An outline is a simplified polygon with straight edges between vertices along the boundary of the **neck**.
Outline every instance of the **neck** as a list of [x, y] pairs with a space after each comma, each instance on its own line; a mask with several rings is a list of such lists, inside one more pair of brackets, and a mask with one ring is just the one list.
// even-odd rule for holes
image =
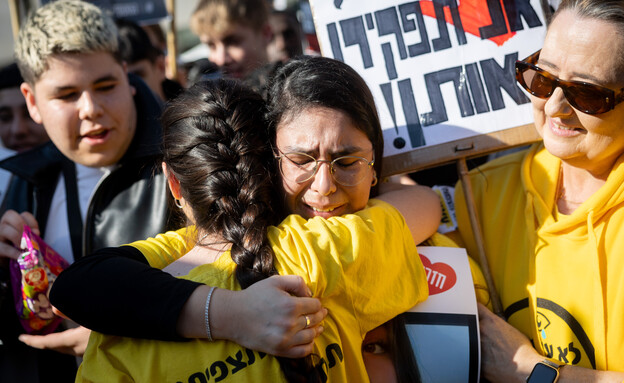
[[575, 211], [578, 207], [588, 199], [605, 184], [609, 171], [605, 174], [597, 175], [587, 170], [575, 167], [562, 161], [557, 191], [555, 197], [559, 211], [564, 214], [570, 214]]
[[230, 248], [231, 244], [225, 242], [221, 236], [213, 234], [212, 235], [200, 236], [198, 241], [192, 249], [186, 254], [168, 266], [163, 270], [175, 276], [182, 276], [186, 275], [194, 268], [198, 266], [215, 262], [223, 252]]

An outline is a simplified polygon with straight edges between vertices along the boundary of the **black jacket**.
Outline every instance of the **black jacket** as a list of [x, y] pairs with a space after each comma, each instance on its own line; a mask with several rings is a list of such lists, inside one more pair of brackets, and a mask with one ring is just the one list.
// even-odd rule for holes
[[[100, 248], [120, 245], [149, 237], [172, 228], [170, 204], [165, 178], [160, 167], [162, 130], [159, 122], [161, 104], [141, 81], [131, 78], [131, 83], [137, 90], [134, 100], [137, 111], [137, 125], [134, 138], [128, 150], [111, 173], [98, 183], [89, 204], [86, 221], [82, 224], [76, 195], [71, 190], [76, 190], [75, 165], [50, 142], [42, 146], [0, 162], [0, 166], [16, 175], [12, 180], [5, 201], [5, 207], [19, 212], [28, 211], [34, 214], [39, 224], [41, 233], [45, 235], [51, 201], [61, 173], [65, 176], [68, 216], [74, 259], [88, 255]], [[0, 368], [1, 370], [8, 354], [13, 354], [22, 344], [15, 338], [23, 331], [17, 320], [12, 297], [8, 294], [1, 305], [0, 318]], [[59, 365], [53, 369], [58, 372]]]

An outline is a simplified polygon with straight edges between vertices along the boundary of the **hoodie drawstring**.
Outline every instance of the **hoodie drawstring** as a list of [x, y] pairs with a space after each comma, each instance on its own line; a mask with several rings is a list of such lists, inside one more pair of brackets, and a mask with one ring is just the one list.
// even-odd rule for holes
[[594, 275], [598, 277], [597, 286], [600, 299], [596, 299], [594, 303], [594, 312], [601, 315], [594, 315], [594, 328], [599, 330], [599, 336], [604, 340], [603, 345], [604, 349], [596, 352], [596, 368], [601, 369], [608, 370], [607, 360], [600, 360], [602, 356], [607, 355], [607, 344], [608, 340], [606, 332], [607, 330], [607, 319], [605, 307], [607, 306], [606, 299], [606, 277], [606, 259], [602, 256], [599, 250], [599, 242], [593, 222], [594, 215], [594, 211], [590, 210], [587, 215], [587, 221], [588, 239], [591, 244], [591, 249], [596, 249], [591, 260], [594, 266]]
[[537, 226], [534, 208], [534, 197], [531, 193], [527, 192], [526, 195], [525, 216], [527, 229], [530, 253], [529, 256], [529, 265], [527, 287], [527, 292], [529, 299], [529, 313], [532, 326], [533, 337], [535, 346], [540, 348], [543, 354], [542, 343], [539, 332], [537, 328], [537, 308], [536, 285], [536, 255], [535, 251], [537, 243]]

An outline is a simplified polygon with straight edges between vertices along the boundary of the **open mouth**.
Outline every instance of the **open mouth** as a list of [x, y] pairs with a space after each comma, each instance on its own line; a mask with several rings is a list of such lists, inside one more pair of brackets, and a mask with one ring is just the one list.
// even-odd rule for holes
[[305, 203], [305, 207], [308, 212], [303, 214], [309, 218], [314, 217], [321, 217], [327, 219], [336, 216], [344, 214], [344, 205], [323, 207], [319, 206], [312, 206]]
[[568, 131], [579, 131], [581, 130], [577, 128], [562, 126], [558, 125], [554, 126], [558, 129]]
[[335, 208], [331, 208], [323, 209], [310, 206], [311, 209], [316, 212], [331, 212], [336, 209]]
[[584, 133], [585, 131], [584, 129], [576, 127], [563, 125], [555, 123], [556, 122], [551, 121], [550, 123], [550, 127], [553, 132], [557, 135], [562, 136], [571, 136]]
[[107, 129], [101, 129], [93, 131], [81, 136], [81, 138], [83, 138], [93, 140], [99, 140], [103, 139], [108, 135], [110, 131]]

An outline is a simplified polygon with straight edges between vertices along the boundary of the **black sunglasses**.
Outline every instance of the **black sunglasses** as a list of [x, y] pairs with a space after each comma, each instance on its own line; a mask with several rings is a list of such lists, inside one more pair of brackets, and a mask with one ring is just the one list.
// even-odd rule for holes
[[534, 96], [545, 99], [551, 96], [557, 87], [561, 88], [568, 102], [576, 109], [588, 114], [599, 114], [607, 112], [615, 108], [616, 105], [624, 101], [624, 88], [621, 89], [617, 95], [611, 89], [590, 83], [579, 81], [568, 81], [562, 80], [550, 73], [536, 66], [541, 49], [525, 59], [520, 61], [516, 61], [516, 78], [522, 87]]

